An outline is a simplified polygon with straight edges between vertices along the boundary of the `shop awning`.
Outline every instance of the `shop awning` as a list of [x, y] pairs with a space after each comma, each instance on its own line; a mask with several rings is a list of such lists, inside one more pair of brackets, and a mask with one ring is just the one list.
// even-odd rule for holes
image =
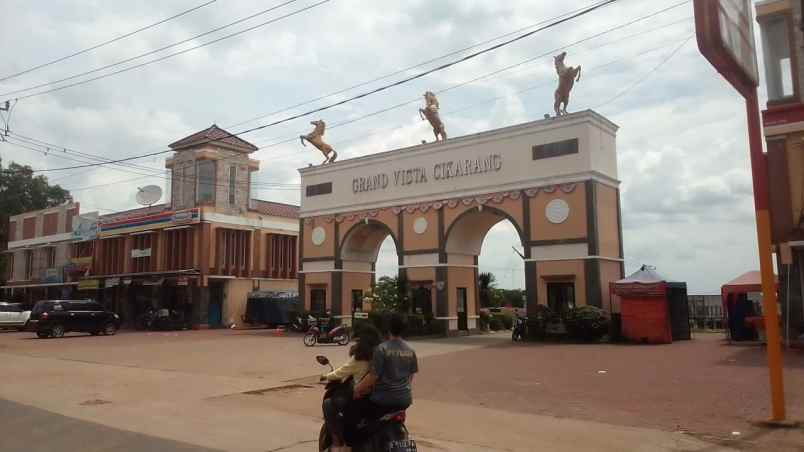
[[12, 285], [0, 286], [0, 289], [8, 289], [29, 288], [52, 287], [78, 285], [78, 282], [66, 282], [64, 283], [50, 283], [34, 284], [16, 285]]

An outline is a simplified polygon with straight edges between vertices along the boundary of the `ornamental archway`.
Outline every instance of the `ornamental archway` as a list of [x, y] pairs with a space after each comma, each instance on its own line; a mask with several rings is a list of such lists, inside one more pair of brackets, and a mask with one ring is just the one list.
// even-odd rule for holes
[[299, 288], [307, 308], [324, 297], [333, 314], [347, 320], [351, 315], [354, 294], [366, 291], [373, 285], [378, 250], [384, 239], [392, 236], [398, 253], [399, 276], [413, 290], [429, 293], [433, 315], [451, 331], [458, 330], [461, 310], [468, 319], [468, 329], [475, 328], [478, 304], [477, 287], [478, 258], [483, 240], [491, 227], [506, 219], [515, 227], [524, 250], [527, 307], [532, 309], [538, 304], [548, 304], [562, 289], [575, 305], [592, 304], [611, 310], [608, 283], [623, 277], [621, 229], [615, 143], [616, 126], [594, 112], [589, 111], [472, 135], [300, 170], [304, 190], [300, 214], [300, 269]]

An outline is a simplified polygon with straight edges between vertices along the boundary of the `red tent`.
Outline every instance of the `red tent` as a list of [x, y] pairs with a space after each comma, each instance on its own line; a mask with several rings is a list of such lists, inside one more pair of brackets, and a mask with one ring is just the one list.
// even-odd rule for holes
[[[749, 271], [728, 282], [721, 287], [721, 292], [724, 320], [728, 328], [728, 338], [735, 340], [747, 340], [756, 339], [758, 335], [757, 329], [762, 327], [761, 310], [757, 307], [747, 298], [747, 294], [753, 292], [762, 292], [760, 271]], [[778, 291], [778, 277], [774, 276], [776, 284]]]
[[686, 283], [669, 281], [647, 266], [643, 266], [640, 270], [625, 278], [611, 284], [611, 291], [620, 298], [620, 306], [622, 321], [622, 333], [624, 337], [637, 342], [660, 343], [670, 343], [674, 340], [690, 339], [688, 306], [686, 296]]

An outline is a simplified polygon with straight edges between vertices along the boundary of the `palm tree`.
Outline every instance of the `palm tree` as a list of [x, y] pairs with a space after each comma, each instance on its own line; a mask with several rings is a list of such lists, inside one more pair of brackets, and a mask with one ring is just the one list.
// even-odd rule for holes
[[496, 278], [492, 273], [488, 272], [478, 273], [479, 296], [481, 307], [489, 307], [496, 306], [497, 302], [496, 289]]

